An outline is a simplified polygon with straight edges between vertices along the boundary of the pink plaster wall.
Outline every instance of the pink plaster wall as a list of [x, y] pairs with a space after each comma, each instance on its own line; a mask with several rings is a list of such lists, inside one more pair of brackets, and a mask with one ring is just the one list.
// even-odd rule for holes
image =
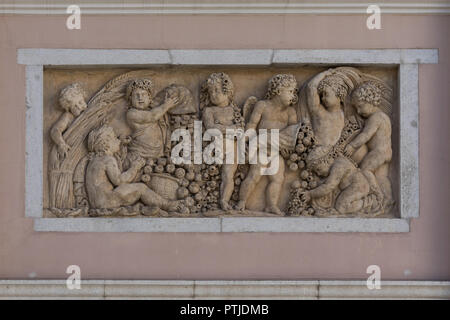
[[[382, 16], [382, 30], [369, 31], [365, 26], [365, 16], [309, 16], [299, 15], [241, 16], [109, 16], [105, 17], [83, 16], [81, 31], [68, 31], [65, 27], [65, 16], [0, 16], [0, 278], [10, 279], [37, 278], [66, 278], [65, 269], [70, 264], [80, 264], [83, 278], [96, 279], [365, 279], [367, 266], [374, 263], [381, 267], [382, 279], [401, 280], [409, 279], [450, 280], [450, 142], [449, 111], [450, 89], [450, 45], [448, 39], [450, 24], [449, 16]], [[46, 233], [33, 231], [32, 220], [24, 217], [25, 118], [25, 67], [17, 64], [16, 55], [17, 48], [130, 48], [134, 49], [187, 48], [228, 48], [232, 49], [255, 48], [335, 49], [340, 48], [439, 48], [439, 64], [419, 66], [420, 130], [420, 218], [412, 220], [410, 234], [315, 234], [269, 233], [249, 234], [123, 233]]]

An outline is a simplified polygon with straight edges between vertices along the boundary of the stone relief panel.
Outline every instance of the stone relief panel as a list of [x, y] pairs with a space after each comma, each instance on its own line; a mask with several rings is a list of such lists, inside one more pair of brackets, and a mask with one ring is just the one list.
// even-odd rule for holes
[[388, 67], [345, 67], [323, 68], [306, 66], [289, 68], [227, 67], [157, 67], [143, 70], [117, 69], [45, 69], [44, 77], [44, 217], [153, 217], [281, 216], [324, 217], [392, 217], [396, 215], [398, 153], [394, 147], [398, 144], [396, 95], [397, 69]]

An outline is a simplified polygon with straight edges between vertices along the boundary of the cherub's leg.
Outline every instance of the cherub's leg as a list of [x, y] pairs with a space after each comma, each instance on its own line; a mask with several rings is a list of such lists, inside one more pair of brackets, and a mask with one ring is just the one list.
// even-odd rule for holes
[[273, 213], [280, 215], [284, 215], [278, 206], [278, 202], [282, 186], [284, 179], [285, 166], [284, 159], [280, 157], [279, 166], [277, 173], [273, 175], [268, 176], [269, 180], [269, 183], [266, 189], [266, 196], [267, 206], [265, 211]]
[[247, 201], [250, 194], [253, 190], [256, 185], [259, 181], [261, 177], [260, 168], [262, 167], [258, 164], [252, 164], [254, 165], [250, 165], [249, 173], [242, 183], [240, 187], [239, 196], [239, 201], [237, 205], [237, 209], [240, 210], [244, 210], [246, 205], [246, 201]]
[[341, 192], [336, 200], [335, 209], [341, 214], [347, 214], [356, 212], [362, 209], [364, 205], [364, 201], [363, 198], [369, 194], [370, 188], [369, 184], [365, 177], [360, 173], [355, 173], [351, 184]]
[[367, 170], [373, 172], [386, 162], [386, 155], [381, 152], [377, 150], [372, 150], [364, 157], [359, 167], [363, 170]]
[[140, 200], [147, 206], [156, 206], [163, 209], [167, 208], [170, 204], [170, 202], [159, 195], [142, 183], [131, 183], [129, 184], [123, 184], [115, 188], [114, 192], [119, 195], [122, 201], [122, 205], [131, 205]]
[[173, 212], [182, 210], [183, 205], [183, 201], [181, 200], [176, 201], [168, 200], [159, 195], [145, 185], [144, 186], [144, 191], [141, 196], [141, 198], [142, 202], [148, 206], [156, 206], [167, 211]]
[[360, 171], [363, 173], [369, 183], [370, 188], [377, 196], [380, 200], [384, 198], [384, 195], [381, 190], [379, 183], [374, 174], [371, 171], [365, 170]]
[[382, 191], [384, 195], [385, 200], [384, 203], [388, 206], [392, 204], [393, 203], [393, 199], [391, 182], [388, 176], [389, 167], [389, 163], [385, 163], [375, 171], [375, 176]]
[[114, 189], [114, 193], [116, 196], [115, 198], [119, 200], [121, 206], [133, 205], [135, 203], [140, 199], [143, 192], [145, 192], [146, 185], [142, 183], [132, 183], [128, 184], [123, 184], [119, 186]]
[[232, 195], [234, 188], [234, 175], [238, 166], [237, 162], [232, 164], [223, 164], [222, 169], [221, 178], [222, 180], [220, 188], [220, 205], [223, 210], [230, 210], [231, 206], [228, 203]]
[[363, 160], [360, 166], [362, 170], [367, 170], [373, 172], [383, 193], [384, 197], [384, 204], [387, 206], [391, 205], [393, 201], [391, 183], [388, 177], [388, 170], [389, 166], [388, 161], [391, 159], [387, 157], [386, 153], [378, 150], [373, 150], [369, 152]]

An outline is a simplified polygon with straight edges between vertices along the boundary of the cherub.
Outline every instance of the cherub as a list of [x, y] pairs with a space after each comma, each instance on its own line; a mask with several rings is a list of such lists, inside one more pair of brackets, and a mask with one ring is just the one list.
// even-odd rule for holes
[[384, 191], [388, 201], [392, 199], [391, 185], [388, 176], [388, 164], [392, 158], [391, 133], [392, 130], [390, 117], [380, 107], [382, 93], [380, 88], [374, 83], [367, 81], [362, 84], [352, 92], [351, 99], [353, 105], [359, 115], [366, 119], [363, 130], [347, 145], [344, 151], [345, 155], [351, 156], [361, 147], [366, 144], [368, 148], [368, 152], [364, 157], [359, 165], [362, 170], [368, 171], [375, 175], [380, 185]]
[[[279, 74], [274, 76], [270, 79], [268, 91], [266, 95], [266, 99], [257, 102], [246, 126], [246, 130], [253, 129], [278, 129], [281, 131], [289, 126], [297, 124], [297, 115], [295, 109], [291, 106], [298, 101], [297, 92], [297, 82], [294, 76], [289, 74]], [[269, 183], [266, 189], [266, 197], [267, 205], [265, 211], [280, 215], [284, 215], [278, 206], [278, 201], [284, 177], [285, 166], [283, 157], [279, 157], [279, 167], [277, 173], [268, 176]], [[238, 210], [244, 210], [246, 206], [246, 201], [261, 177], [261, 168], [269, 166], [258, 163], [250, 165], [249, 173], [241, 185], [237, 207]]]
[[[234, 92], [234, 86], [229, 76], [224, 73], [213, 73], [207, 79], [201, 89], [201, 100], [203, 112], [202, 119], [205, 129], [216, 129], [220, 130], [224, 137], [223, 144], [225, 150], [222, 168], [219, 205], [225, 211], [232, 209], [229, 201], [232, 195], [234, 187], [234, 175], [238, 167], [238, 163], [236, 153], [237, 149], [236, 147], [237, 143], [234, 138], [229, 137], [225, 134], [227, 129], [243, 129], [243, 123], [242, 119], [237, 119], [236, 113], [241, 117], [240, 110], [233, 100]], [[232, 163], [226, 163], [227, 154], [231, 152], [235, 155]], [[226, 150], [227, 139], [232, 139], [231, 143], [227, 144], [232, 146], [233, 150]]]
[[341, 132], [345, 125], [345, 121], [343, 109], [343, 104], [349, 91], [349, 86], [345, 81], [345, 76], [332, 68], [316, 75], [306, 86], [306, 102], [310, 115], [315, 137], [319, 145], [330, 146], [334, 146], [339, 139]]
[[140, 200], [146, 205], [161, 208], [168, 211], [176, 211], [182, 208], [182, 204], [180, 201], [169, 201], [160, 196], [150, 189], [143, 183], [131, 183], [140, 169], [146, 164], [144, 158], [136, 158], [131, 164], [129, 169], [121, 173], [116, 157], [113, 155], [120, 151], [120, 142], [112, 127], [103, 124], [103, 126], [90, 132], [88, 138], [88, 150], [94, 154], [92, 159], [88, 163], [86, 171], [86, 186], [89, 202], [92, 208], [115, 208], [132, 205]]
[[179, 98], [174, 96], [170, 96], [167, 92], [164, 102], [158, 106], [151, 106], [154, 95], [154, 90], [152, 81], [148, 79], [136, 79], [129, 84], [127, 88], [126, 96], [131, 106], [126, 115], [128, 123], [133, 131], [128, 149], [130, 155], [129, 159], [133, 159], [139, 156], [146, 159], [162, 157], [165, 154], [167, 146], [171, 146], [168, 139], [168, 123], [166, 113], [178, 104]]
[[[333, 191], [339, 188], [340, 192], [335, 203], [335, 209], [341, 214], [348, 214], [357, 212], [366, 209], [372, 211], [379, 208], [382, 195], [379, 190], [376, 180], [361, 170], [348, 158], [338, 154], [335, 159], [331, 154], [332, 149], [328, 146], [318, 146], [309, 153], [306, 160], [308, 167], [312, 170], [320, 177], [326, 178], [322, 184], [311, 190], [304, 191], [301, 196], [303, 201], [308, 202], [312, 199], [323, 197], [329, 194]], [[371, 191], [374, 196], [368, 196]]]
[[63, 138], [63, 133], [69, 126], [87, 107], [85, 100], [85, 93], [79, 83], [74, 83], [62, 89], [59, 98], [59, 103], [64, 112], [50, 130], [50, 137], [57, 147], [56, 158], [60, 161], [55, 161], [55, 164], [66, 158], [70, 147]]

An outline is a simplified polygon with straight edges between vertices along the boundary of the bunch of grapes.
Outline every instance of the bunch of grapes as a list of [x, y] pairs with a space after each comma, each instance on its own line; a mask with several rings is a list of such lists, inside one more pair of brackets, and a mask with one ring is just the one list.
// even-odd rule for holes
[[343, 152], [345, 147], [360, 131], [362, 127], [361, 126], [356, 120], [354, 117], [349, 118], [351, 119], [347, 119], [346, 118], [344, 127], [341, 133], [341, 135], [338, 141], [334, 147], [334, 152], [342, 153]]
[[191, 212], [194, 213], [205, 212], [210, 210], [214, 210], [218, 208], [218, 203], [220, 183], [220, 167], [217, 165], [210, 165], [203, 164], [194, 166], [196, 171], [194, 180], [188, 185], [188, 190], [192, 199], [191, 204]]
[[302, 123], [300, 126], [300, 129], [297, 135], [297, 139], [295, 149], [290, 154], [285, 157], [287, 161], [286, 163], [288, 167], [291, 171], [296, 171], [304, 169], [306, 165], [305, 161], [308, 153], [313, 149], [317, 142], [310, 124], [306, 123]]
[[242, 128], [246, 127], [245, 126], [245, 120], [242, 114], [241, 110], [238, 106], [234, 105], [233, 108], [233, 115], [234, 115], [233, 119], [233, 123], [239, 127]]
[[243, 182], [246, 177], [248, 169], [248, 166], [247, 166], [243, 164], [239, 164], [235, 174], [234, 177], [234, 187], [233, 192], [231, 198], [232, 202], [235, 204], [238, 202], [239, 198], [239, 192], [241, 183]]
[[315, 211], [303, 198], [302, 195], [304, 191], [313, 189], [317, 186], [319, 179], [315, 174], [306, 168], [306, 159], [309, 152], [313, 149], [317, 142], [312, 129], [309, 123], [302, 123], [299, 131], [297, 135], [297, 140], [294, 152], [290, 154], [287, 160], [287, 165], [291, 171], [298, 171], [298, 177], [300, 178], [292, 183], [290, 193], [290, 198], [288, 206], [288, 214], [292, 216], [307, 215], [314, 215]]
[[170, 118], [170, 123], [171, 127], [173, 130], [180, 129], [185, 129], [189, 131], [192, 137], [193, 133], [194, 125], [194, 121], [198, 120], [198, 115], [196, 114], [186, 114], [184, 115], [172, 115]]
[[[292, 183], [290, 193], [290, 198], [288, 206], [288, 214], [291, 216], [309, 216], [315, 214], [315, 209], [304, 199], [302, 195], [305, 190], [311, 190], [317, 186], [317, 181], [314, 177], [314, 175], [305, 170], [301, 172], [305, 172], [304, 177], [308, 172], [307, 178], [301, 181], [297, 180]], [[308, 182], [306, 181], [311, 180]]]

